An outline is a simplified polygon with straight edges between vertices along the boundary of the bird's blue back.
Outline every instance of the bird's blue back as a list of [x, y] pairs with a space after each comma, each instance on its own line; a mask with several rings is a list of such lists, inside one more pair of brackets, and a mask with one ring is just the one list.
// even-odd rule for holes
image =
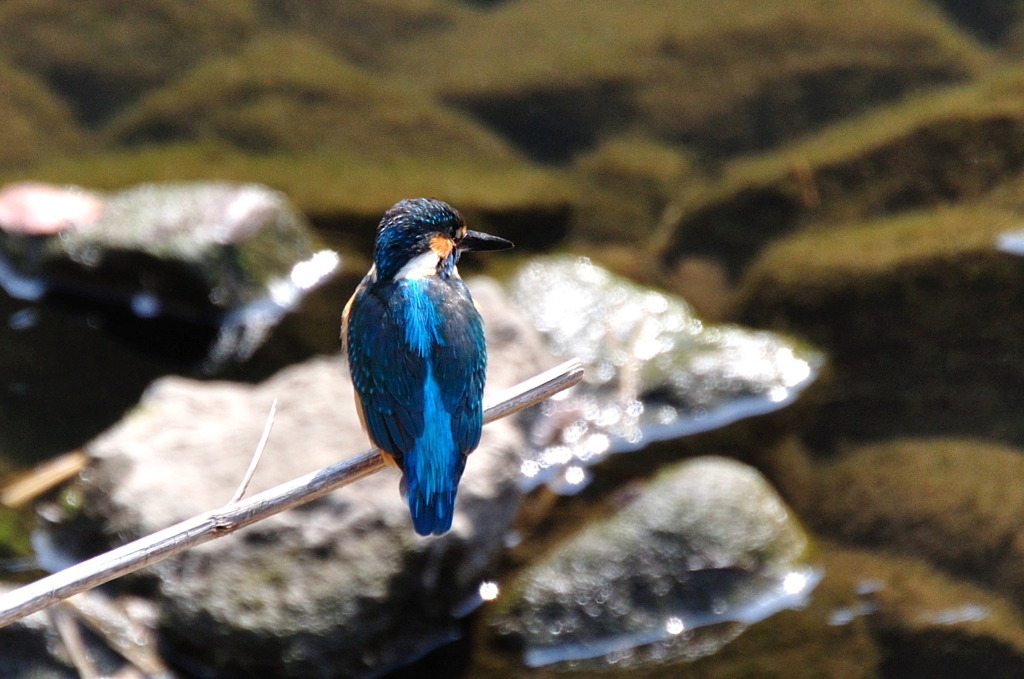
[[479, 443], [482, 425], [482, 397], [486, 368], [486, 349], [481, 319], [463, 282], [457, 277], [426, 276], [412, 279], [382, 280], [371, 274], [362, 282], [353, 299], [345, 330], [351, 371], [364, 421], [373, 442], [394, 458], [404, 473], [404, 484], [415, 528], [421, 534], [441, 534], [451, 527], [457, 487], [468, 455]]

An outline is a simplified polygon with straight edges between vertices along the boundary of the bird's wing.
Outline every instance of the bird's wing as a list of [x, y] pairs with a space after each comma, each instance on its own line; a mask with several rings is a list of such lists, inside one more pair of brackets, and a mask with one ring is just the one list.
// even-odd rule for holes
[[[453, 279], [454, 287], [445, 288], [430, 281], [423, 290], [426, 311], [416, 316], [432, 315], [434, 320], [425, 322], [429, 329], [419, 328], [411, 332], [408, 311], [409, 299], [372, 286], [361, 286], [347, 309], [346, 338], [350, 369], [360, 402], [363, 418], [372, 440], [387, 452], [397, 457], [409, 453], [424, 430], [424, 387], [429, 367], [432, 378], [440, 390], [442, 407], [450, 416], [452, 440], [460, 453], [467, 454], [478, 445], [482, 426], [482, 398], [486, 369], [486, 349], [482, 320], [461, 280]], [[430, 343], [425, 357], [410, 349], [410, 338]]]
[[412, 450], [416, 440], [423, 432], [423, 385], [426, 374], [426, 361], [408, 350], [405, 341], [404, 319], [396, 316], [395, 312], [372, 286], [360, 286], [347, 308], [345, 327], [345, 342], [349, 356], [349, 366], [365, 424], [372, 441], [388, 453], [398, 457]]
[[445, 295], [445, 301], [439, 307], [446, 322], [439, 329], [441, 341], [436, 348], [433, 358], [433, 372], [440, 387], [444, 408], [450, 413], [453, 439], [460, 451], [465, 454], [477, 447], [480, 438], [482, 423], [482, 401], [487, 361], [486, 347], [482, 321], [461, 279], [450, 279], [458, 295]]

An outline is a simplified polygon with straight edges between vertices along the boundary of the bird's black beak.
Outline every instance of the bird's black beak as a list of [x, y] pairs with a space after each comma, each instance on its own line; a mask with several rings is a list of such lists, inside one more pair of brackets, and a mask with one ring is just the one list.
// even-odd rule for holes
[[459, 249], [463, 251], [490, 251], [508, 249], [514, 247], [512, 242], [503, 238], [476, 231], [469, 230], [459, 243]]

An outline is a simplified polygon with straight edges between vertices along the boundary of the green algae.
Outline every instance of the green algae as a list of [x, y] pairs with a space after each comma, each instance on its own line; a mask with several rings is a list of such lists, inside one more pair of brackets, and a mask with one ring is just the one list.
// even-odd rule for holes
[[[576, 233], [614, 240], [631, 225], [649, 231], [680, 183], [692, 180], [692, 173], [664, 166], [673, 153], [689, 165], [693, 146], [708, 154], [778, 143], [795, 133], [921, 88], [977, 76], [993, 60], [928, 5], [917, 0], [840, 4], [796, 0], [767, 4], [733, 0], [710, 9], [695, 0], [658, 0], [642, 12], [608, 1], [511, 2], [486, 11], [414, 0], [385, 0], [347, 5], [230, 2], [209, 11], [204, 3], [172, 8], [152, 0], [144, 8], [167, 26], [153, 27], [135, 5], [109, 26], [95, 28], [96, 53], [79, 60], [80, 41], [98, 20], [93, 2], [55, 12], [39, 24], [60, 37], [71, 18], [85, 26], [64, 45], [43, 43], [35, 27], [5, 48], [42, 76], [73, 63], [90, 75], [79, 80], [103, 99], [107, 82], [122, 86], [117, 112], [108, 101], [87, 123], [98, 128], [105, 150], [67, 159], [61, 172], [52, 164], [33, 165], [23, 175], [111, 188], [165, 178], [262, 181], [283, 189], [314, 216], [341, 213], [377, 213], [400, 195], [439, 195], [464, 205], [502, 209], [531, 203], [564, 207], [573, 191], [595, 198], [576, 201]], [[577, 151], [592, 150], [571, 173], [547, 173], [524, 159], [521, 133], [541, 144], [566, 142]], [[10, 10], [12, 23], [51, 6], [45, 0], [32, 0]], [[183, 52], [177, 34], [164, 40], [162, 30], [195, 29], [194, 44]], [[814, 101], [858, 102], [843, 110], [816, 111]], [[145, 55], [141, 38], [147, 36], [167, 54]], [[57, 87], [76, 108], [82, 94]], [[717, 192], [727, 200], [732, 172]], [[800, 185], [780, 199], [785, 211]], [[761, 230], [766, 235], [784, 230], [786, 224]], [[256, 26], [273, 24], [275, 30], [258, 34]], [[116, 48], [120, 51], [112, 64], [101, 66]], [[635, 145], [631, 160], [622, 151]]]
[[[609, 0], [525, 0], [471, 15], [449, 33], [425, 38], [395, 57], [394, 65], [428, 77], [436, 87], [446, 91], [482, 91], [507, 88], [520, 89], [537, 84], [566, 85], [579, 78], [620, 77], [639, 68], [630, 58], [651, 58], [641, 50], [654, 46], [668, 52], [685, 44], [688, 54], [737, 68], [726, 82], [702, 83], [706, 70], [688, 76], [700, 89], [684, 93], [692, 97], [712, 88], [727, 98], [754, 84], [755, 76], [769, 69], [793, 70], [804, 63], [829, 60], [841, 64], [859, 51], [864, 58], [882, 41], [890, 48], [883, 54], [874, 53], [868, 63], [913, 58], [918, 68], [930, 63], [967, 75], [987, 62], [984, 54], [928, 3], [919, 1], [842, 3], [797, 0], [769, 3], [733, 0], [708, 5], [697, 0], [661, 0], [645, 3], [642, 17], [634, 7]], [[421, 60], [428, 48], [447, 55], [449, 67], [440, 72]], [[514, 62], [489, 58], [494, 44], [503, 44], [518, 57]], [[770, 54], [789, 56], [786, 60], [767, 61]], [[894, 30], [900, 38], [894, 45], [891, 34]], [[558, 72], [552, 73], [551, 64], [559, 64]], [[694, 109], [708, 103], [693, 102]]]
[[24, 511], [18, 511], [5, 507], [0, 507], [0, 559], [5, 559], [30, 556], [33, 552], [30, 537], [32, 526], [32, 518]]
[[[31, 512], [24, 509], [16, 509], [0, 504], [0, 560], [16, 557], [23, 557], [32, 554], [32, 548], [30, 540], [30, 534], [34, 524], [34, 519]], [[14, 469], [15, 463], [0, 449], [0, 479], [5, 483], [15, 475]]]

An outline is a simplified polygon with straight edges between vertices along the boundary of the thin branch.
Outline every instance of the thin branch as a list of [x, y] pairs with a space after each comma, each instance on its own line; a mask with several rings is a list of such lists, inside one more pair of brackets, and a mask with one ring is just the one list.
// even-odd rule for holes
[[[245, 500], [197, 516], [72, 566], [0, 596], [0, 627], [77, 593], [82, 592], [196, 546], [232, 532], [275, 514], [312, 500], [384, 468], [387, 464], [377, 450], [373, 449], [270, 489]], [[583, 376], [583, 367], [577, 359], [560, 365], [499, 395], [496, 403], [485, 408], [484, 421], [491, 422], [535, 404], [579, 382]]]
[[62, 603], [48, 611], [49, 622], [57, 631], [71, 660], [81, 679], [100, 679], [100, 675], [87, 649], [78, 624], [71, 614], [71, 609], [67, 603]]
[[251, 481], [267, 444], [273, 426], [277, 405], [276, 397], [272, 402], [261, 437], [254, 452], [249, 466], [239, 486], [234, 494], [228, 504], [234, 504], [241, 500]]
[[[158, 652], [153, 628], [137, 619], [138, 613], [133, 615], [129, 609], [97, 590], [92, 590], [76, 595], [48, 608], [47, 612], [66, 608], [85, 627], [98, 636], [111, 649], [117, 653], [129, 664], [139, 671], [128, 675], [154, 679], [171, 676]], [[116, 676], [128, 674], [123, 672]]]

